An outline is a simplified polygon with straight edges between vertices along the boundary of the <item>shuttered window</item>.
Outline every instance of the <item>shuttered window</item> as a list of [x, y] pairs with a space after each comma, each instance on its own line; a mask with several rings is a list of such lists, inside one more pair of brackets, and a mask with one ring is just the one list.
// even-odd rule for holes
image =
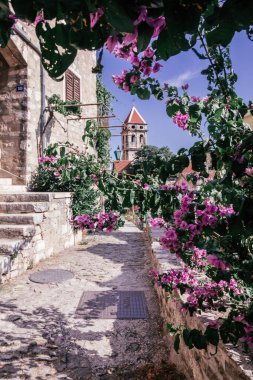
[[74, 101], [80, 102], [80, 78], [77, 77], [72, 71], [68, 70], [67, 70], [65, 74], [65, 78], [66, 94], [66, 99], [67, 101], [71, 101], [76, 100]]

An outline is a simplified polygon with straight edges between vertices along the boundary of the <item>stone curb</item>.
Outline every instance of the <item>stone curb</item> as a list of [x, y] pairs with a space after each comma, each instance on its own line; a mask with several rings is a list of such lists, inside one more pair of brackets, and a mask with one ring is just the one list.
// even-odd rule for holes
[[[210, 314], [205, 314], [198, 316], [191, 317], [187, 315], [183, 315], [180, 311], [179, 302], [168, 298], [163, 288], [155, 287], [158, 296], [161, 314], [164, 324], [164, 330], [166, 334], [170, 348], [169, 362], [174, 363], [178, 369], [184, 373], [187, 379], [192, 380], [246, 380], [253, 379], [253, 370], [252, 361], [250, 357], [237, 348], [232, 347], [228, 345], [219, 344], [217, 354], [212, 356], [212, 349], [208, 349], [208, 352], [194, 349], [190, 350], [181, 339], [180, 348], [178, 355], [173, 347], [174, 338], [169, 335], [167, 331], [167, 323], [175, 324], [176, 326], [183, 325], [191, 329], [196, 328], [204, 331], [207, 320], [217, 318]], [[158, 270], [160, 274], [170, 269], [180, 268], [180, 264], [177, 259], [161, 248], [158, 241], [163, 232], [161, 229], [151, 229], [148, 225], [145, 229], [145, 233], [150, 243], [153, 269]]]

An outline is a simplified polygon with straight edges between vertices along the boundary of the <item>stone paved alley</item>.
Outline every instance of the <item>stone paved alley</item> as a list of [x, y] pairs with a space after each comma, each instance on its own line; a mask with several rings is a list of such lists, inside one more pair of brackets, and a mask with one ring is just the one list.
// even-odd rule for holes
[[[156, 296], [149, 277], [150, 263], [149, 250], [143, 233], [131, 223], [127, 223], [124, 228], [111, 234], [89, 235], [83, 244], [59, 254], [41, 263], [24, 274], [1, 287], [0, 338], [0, 379], [94, 379], [167, 379], [180, 380], [184, 377], [177, 374], [175, 369], [163, 363], [167, 355], [167, 348], [161, 333], [162, 328]], [[149, 315], [148, 319], [131, 320], [75, 318], [75, 312], [81, 296], [84, 290], [105, 292], [103, 291], [112, 290], [141, 290], [145, 291]], [[52, 268], [62, 268], [74, 272], [74, 278], [61, 283], [37, 284], [30, 281], [28, 276], [33, 272]]]

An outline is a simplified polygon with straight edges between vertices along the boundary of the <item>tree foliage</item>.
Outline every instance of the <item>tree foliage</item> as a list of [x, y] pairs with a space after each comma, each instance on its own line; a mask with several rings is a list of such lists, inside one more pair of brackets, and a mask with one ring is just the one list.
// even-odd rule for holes
[[150, 145], [146, 145], [137, 151], [135, 158], [128, 170], [129, 173], [135, 175], [139, 174], [148, 180], [148, 176], [157, 177], [162, 184], [167, 178], [167, 167], [170, 160], [173, 154], [168, 147], [163, 147], [159, 148], [155, 146]]

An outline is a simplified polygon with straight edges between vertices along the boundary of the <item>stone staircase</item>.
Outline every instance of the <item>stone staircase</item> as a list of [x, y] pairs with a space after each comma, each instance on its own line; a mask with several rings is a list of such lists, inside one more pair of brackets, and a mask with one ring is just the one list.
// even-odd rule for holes
[[[72, 229], [69, 222], [70, 216], [70, 193], [51, 193], [21, 192], [17, 191], [12, 193], [3, 191], [2, 186], [0, 186], [0, 283], [4, 282], [5, 280], [16, 276], [40, 261], [61, 250], [69, 246], [74, 245], [75, 241]], [[11, 186], [13, 191], [16, 186]]]
[[[38, 233], [39, 226], [43, 221], [43, 213], [49, 210], [50, 194], [46, 193], [11, 193], [7, 194], [1, 192], [0, 195], [0, 276], [3, 276], [7, 274], [11, 271], [18, 256], [22, 253], [24, 259], [24, 253], [31, 248], [33, 239]], [[25, 260], [29, 268], [29, 262], [32, 258], [28, 251]], [[18, 273], [13, 272], [11, 277]], [[20, 269], [18, 264], [16, 270]]]

